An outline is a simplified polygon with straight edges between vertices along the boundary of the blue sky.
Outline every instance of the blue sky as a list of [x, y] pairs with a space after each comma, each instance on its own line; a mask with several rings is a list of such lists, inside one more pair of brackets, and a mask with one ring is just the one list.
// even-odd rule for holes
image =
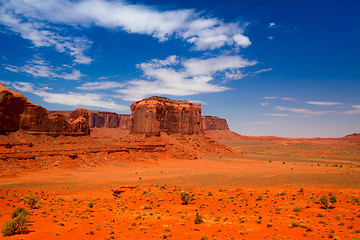
[[294, 1], [242, 0], [174, 1], [156, 0], [152, 1], [68, 0], [3, 0], [0, 4], [0, 82], [21, 92], [33, 102], [49, 109], [64, 110], [81, 107], [123, 113], [130, 113], [129, 105], [136, 100], [155, 95], [201, 103], [203, 114], [226, 118], [232, 130], [245, 135], [271, 135], [291, 137], [340, 137], [360, 130], [360, 2], [353, 0], [316, 0]]

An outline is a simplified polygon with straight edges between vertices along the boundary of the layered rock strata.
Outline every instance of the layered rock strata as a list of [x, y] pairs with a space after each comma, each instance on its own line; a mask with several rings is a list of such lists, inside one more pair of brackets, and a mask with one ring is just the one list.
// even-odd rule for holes
[[201, 108], [200, 104], [194, 104], [189, 102], [172, 100], [164, 97], [158, 97], [154, 96], [135, 102], [131, 105], [132, 117], [131, 130], [130, 128], [131, 133], [153, 135], [159, 135], [163, 132], [170, 134], [174, 133], [189, 134], [202, 134], [203, 130], [201, 118]]
[[229, 128], [226, 119], [221, 118], [213, 116], [202, 116], [202, 122], [204, 130], [229, 130]]
[[29, 101], [28, 99], [18, 92], [8, 89], [0, 83], [0, 133], [4, 134], [5, 133], [19, 130], [23, 130], [34, 133], [64, 134], [83, 135], [87, 135], [90, 133], [89, 124], [89, 115], [86, 109], [78, 109], [70, 113], [71, 117], [69, 122], [65, 119], [65, 115], [59, 113], [49, 114], [46, 109]]
[[95, 111], [89, 111], [90, 115], [90, 128], [119, 128], [125, 130], [126, 130], [130, 129], [131, 123], [131, 115], [129, 114], [118, 114], [113, 112]]

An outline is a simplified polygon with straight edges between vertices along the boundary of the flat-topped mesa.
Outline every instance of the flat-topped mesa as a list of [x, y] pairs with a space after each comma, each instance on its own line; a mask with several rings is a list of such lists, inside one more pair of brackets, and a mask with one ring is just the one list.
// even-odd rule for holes
[[201, 118], [201, 105], [183, 101], [172, 100], [162, 97], [153, 96], [133, 103], [131, 106], [132, 116], [131, 133], [135, 133], [151, 135], [160, 135], [161, 131], [169, 134], [173, 133], [190, 134], [203, 134], [203, 128]]
[[89, 110], [90, 118], [90, 128], [119, 128], [125, 130], [126, 130], [130, 129], [131, 123], [131, 115], [129, 114], [118, 114], [113, 112], [97, 111], [93, 111]]
[[65, 115], [59, 113], [49, 114], [46, 109], [29, 101], [27, 98], [20, 93], [7, 88], [0, 83], [0, 134], [15, 131], [22, 130], [33, 133], [63, 134], [80, 135], [89, 135], [90, 132], [88, 120], [88, 113], [86, 109], [78, 109], [72, 112], [71, 113], [71, 119], [69, 122], [65, 119]]
[[214, 116], [202, 116], [202, 122], [204, 130], [229, 130], [229, 128], [226, 119], [221, 118]]

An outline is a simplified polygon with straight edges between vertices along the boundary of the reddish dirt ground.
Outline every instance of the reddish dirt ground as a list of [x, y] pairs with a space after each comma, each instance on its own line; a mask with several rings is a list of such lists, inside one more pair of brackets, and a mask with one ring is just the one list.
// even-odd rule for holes
[[[358, 139], [292, 139], [237, 137], [219, 138], [219, 141], [236, 150], [231, 154], [220, 152], [206, 153], [201, 146], [207, 146], [202, 139], [191, 139], [191, 144], [182, 139], [171, 138], [171, 142], [182, 141], [183, 145], [175, 149], [198, 148], [196, 158], [169, 158], [174, 154], [162, 153], [155, 160], [151, 157], [157, 153], [136, 153], [138, 157], [130, 159], [111, 150], [120, 145], [112, 140], [95, 140], [88, 138], [82, 141], [94, 148], [106, 145], [111, 151], [99, 152], [84, 152], [83, 160], [93, 157], [91, 164], [71, 165], [72, 157], [68, 159], [68, 166], [64, 163], [57, 166], [43, 162], [45, 168], [35, 168], [33, 163], [36, 159], [28, 160], [31, 168], [25, 168], [23, 164], [5, 168], [10, 165], [2, 160], [0, 184], [0, 225], [11, 218], [11, 213], [17, 206], [22, 206], [31, 211], [29, 233], [10, 236], [3, 239], [323, 239], [360, 239], [360, 149]], [[51, 142], [56, 141], [52, 148], [62, 146], [61, 151], [74, 151], [81, 146], [78, 139], [44, 137], [43, 141]], [[319, 201], [322, 195], [328, 196], [331, 191], [336, 197], [336, 203], [326, 210]], [[31, 209], [23, 200], [30, 195], [37, 195], [42, 203], [37, 209]], [[182, 204], [180, 195], [183, 190], [194, 195], [194, 199], [187, 205]], [[8, 149], [30, 151], [28, 145], [20, 145], [18, 138], [14, 138], [14, 146]], [[200, 214], [204, 223], [194, 224], [196, 213]], [[42, 149], [35, 144], [30, 148], [35, 150]], [[115, 197], [112, 190], [121, 190]], [[149, 156], [140, 159], [144, 154]], [[44, 158], [49, 156], [43, 152]]]

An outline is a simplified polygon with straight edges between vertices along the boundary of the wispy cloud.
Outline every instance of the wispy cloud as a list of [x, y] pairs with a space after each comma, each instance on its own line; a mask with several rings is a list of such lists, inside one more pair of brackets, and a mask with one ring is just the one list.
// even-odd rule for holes
[[84, 90], [97, 90], [116, 89], [124, 87], [127, 84], [123, 83], [107, 81], [102, 81], [100, 82], [89, 82], [85, 83], [79, 87], [77, 87], [77, 89]]
[[335, 111], [315, 111], [307, 109], [295, 108], [289, 108], [281, 106], [277, 106], [276, 109], [278, 110], [285, 111], [289, 111], [291, 112], [304, 114], [311, 115], [322, 115], [330, 113], [332, 113]]
[[296, 99], [295, 98], [291, 98], [286, 97], [282, 98], [282, 100], [287, 101], [296, 101]]
[[36, 95], [42, 98], [45, 102], [73, 106], [98, 107], [120, 111], [127, 110], [129, 106], [120, 105], [111, 100], [105, 100], [103, 95], [96, 94], [90, 93], [76, 93], [72, 92], [62, 93], [53, 93], [45, 90], [49, 90], [49, 88], [43, 87], [38, 87], [31, 83], [25, 82], [14, 82], [16, 83], [11, 83], [11, 87], [19, 91], [24, 92], [28, 92]]
[[268, 26], [270, 28], [275, 28], [277, 26], [276, 23], [272, 22], [270, 22]]
[[267, 100], [272, 99], [276, 99], [279, 97], [273, 96], [266, 96], [262, 98], [265, 99], [269, 99]]
[[80, 71], [68, 66], [64, 66], [55, 68], [51, 66], [49, 62], [44, 60], [37, 56], [31, 60], [27, 61], [27, 63], [23, 66], [3, 65], [6, 70], [19, 73], [19, 72], [23, 72], [32, 75], [33, 77], [56, 78], [58, 78], [68, 80], [78, 80], [84, 75], [80, 73]]
[[288, 114], [264, 114], [270, 116], [284, 117], [291, 116]]
[[122, 100], [132, 101], [141, 99], [148, 96], [155, 95], [187, 96], [202, 93], [221, 92], [229, 89], [228, 87], [221, 85], [222, 81], [220, 80], [226, 78], [226, 73], [247, 67], [255, 65], [257, 61], [250, 61], [234, 55], [225, 55], [209, 58], [199, 58], [183, 59], [173, 55], [163, 60], [155, 59], [138, 65], [138, 68], [142, 70], [145, 79], [137, 79], [128, 81], [124, 84], [116, 82], [100, 82], [86, 83], [77, 88], [83, 90], [106, 89], [112, 89], [121, 94]]
[[351, 106], [355, 109], [351, 110], [345, 111], [338, 114], [360, 114], [360, 105], [353, 105]]
[[193, 45], [195, 50], [212, 50], [226, 46], [247, 48], [251, 43], [248, 37], [243, 35], [246, 23], [242, 24], [235, 22], [227, 23], [217, 18], [203, 16], [203, 13], [199, 13], [192, 9], [162, 10], [140, 4], [131, 4], [124, 1], [90, 0], [75, 1], [67, 0], [28, 1], [24, 0], [5, 0], [0, 8], [0, 23], [6, 26], [12, 31], [31, 41], [36, 47], [49, 46], [55, 47], [57, 51], [67, 53], [74, 57], [76, 62], [88, 64], [93, 60], [85, 55], [92, 43], [85, 37], [64, 36], [58, 29], [64, 25], [74, 27], [88, 28], [94, 25], [110, 29], [126, 31], [130, 33], [146, 34], [163, 41], [173, 38], [181, 39]]
[[267, 121], [257, 121], [253, 122], [244, 122], [241, 124], [248, 125], [264, 125], [271, 124], [271, 122]]
[[264, 106], [269, 105], [269, 102], [264, 102], [260, 103], [260, 105]]
[[308, 104], [317, 105], [326, 106], [330, 106], [341, 105], [344, 103], [336, 102], [321, 102], [313, 101], [309, 101], [305, 103], [307, 103]]
[[[0, 24], [5, 25], [10, 30], [18, 34], [23, 38], [31, 41], [35, 47], [54, 47], [57, 51], [66, 53], [75, 58], [75, 62], [82, 64], [89, 64], [93, 60], [85, 55], [86, 51], [90, 48], [92, 42], [84, 37], [62, 36], [58, 30], [58, 26], [53, 26], [48, 23], [37, 18], [41, 15], [43, 16], [43, 13], [36, 8], [42, 5], [47, 5], [50, 1], [43, 2], [39, 1], [17, 1], [14, 0], [10, 1], [4, 1], [0, 9]], [[56, 9], [52, 10], [56, 12]]]
[[107, 79], [119, 77], [121, 75], [114, 75], [112, 76], [105, 76], [97, 78], [100, 80], [106, 80]]

